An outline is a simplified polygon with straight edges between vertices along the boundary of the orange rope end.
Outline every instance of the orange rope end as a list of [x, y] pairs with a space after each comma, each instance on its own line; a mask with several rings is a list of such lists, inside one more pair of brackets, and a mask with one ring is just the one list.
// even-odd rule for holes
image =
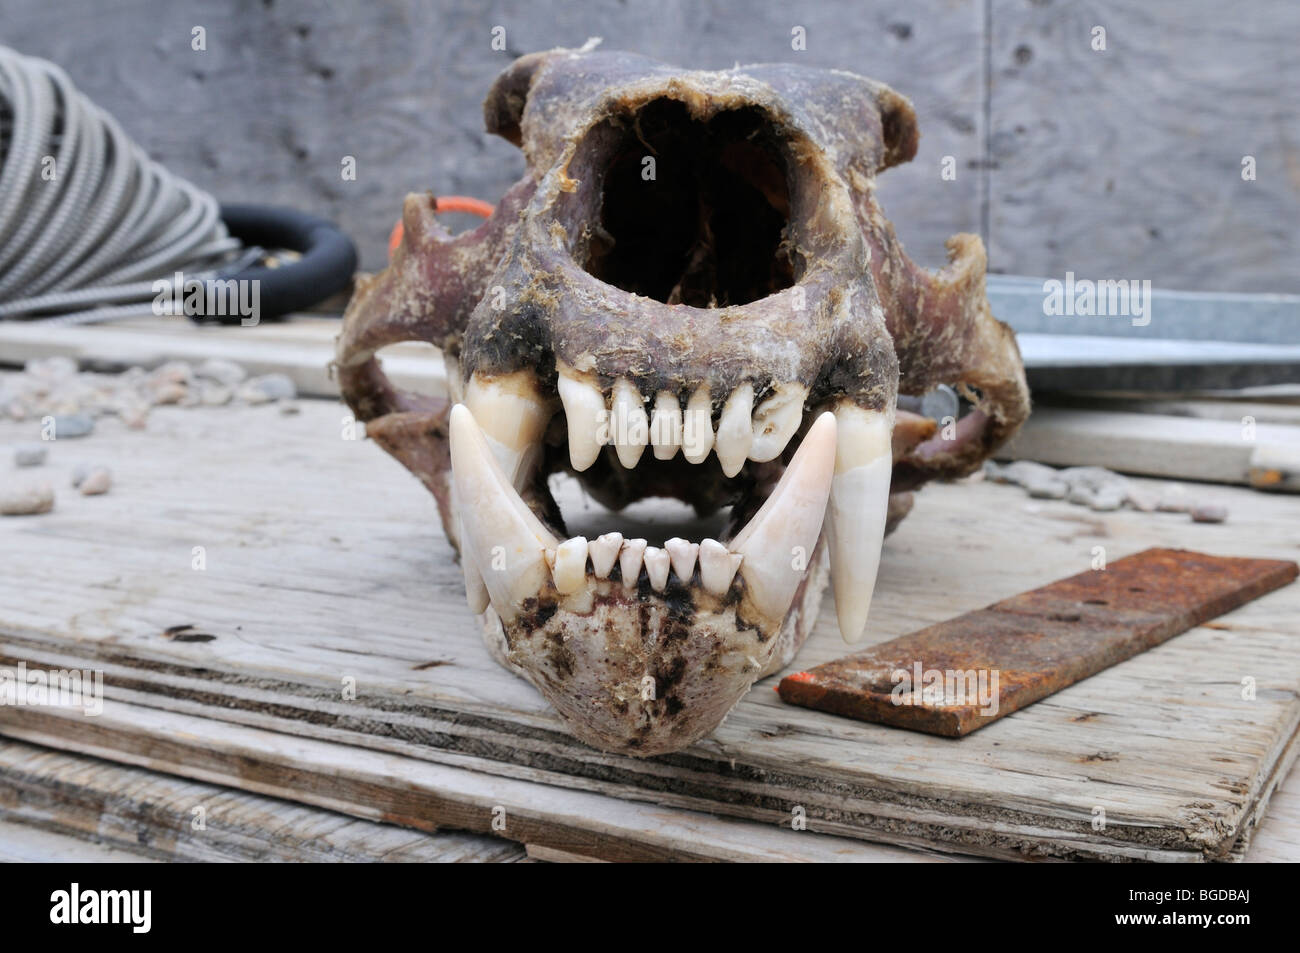
[[[458, 196], [441, 196], [435, 198], [434, 212], [457, 212], [473, 214], [486, 218], [491, 216], [494, 212], [494, 206], [486, 201], [470, 197]], [[390, 234], [388, 248], [390, 257], [402, 241], [404, 233], [403, 222], [399, 219]]]

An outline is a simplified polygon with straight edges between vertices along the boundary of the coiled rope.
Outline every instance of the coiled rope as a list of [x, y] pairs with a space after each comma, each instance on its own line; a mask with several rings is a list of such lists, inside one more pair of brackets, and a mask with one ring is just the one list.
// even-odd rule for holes
[[0, 319], [58, 314], [45, 322], [83, 324], [151, 313], [159, 279], [170, 283], [177, 271], [198, 281], [218, 275], [218, 269], [239, 268], [262, 253], [260, 249], [246, 249], [225, 229], [216, 199], [185, 180], [172, 175], [126, 136], [116, 121], [78, 91], [58, 65], [0, 46]]

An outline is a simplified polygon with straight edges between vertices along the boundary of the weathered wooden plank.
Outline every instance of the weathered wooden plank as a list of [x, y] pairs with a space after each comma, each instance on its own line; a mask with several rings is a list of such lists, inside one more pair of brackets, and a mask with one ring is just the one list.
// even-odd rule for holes
[[[1159, 0], [1130, 4], [1099, 1], [1042, 4], [1013, 0], [991, 0], [990, 259], [997, 271], [1060, 277], [1148, 279], [1165, 287], [1222, 291], [1300, 292], [1300, 232], [1293, 226], [1300, 214], [1300, 78], [1294, 70], [1291, 44], [1279, 39], [1300, 34], [1300, 6], [1259, 1], [1234, 4], [1228, 17], [1216, 0]], [[1105, 28], [1106, 50], [1091, 48], [1095, 27]], [[1243, 158], [1255, 159], [1255, 180], [1243, 180]]]
[[[450, 832], [425, 832], [367, 821], [284, 801], [11, 741], [0, 742], [0, 821], [45, 830], [58, 837], [81, 837], [95, 841], [106, 853], [119, 849], [153, 859], [179, 861], [376, 862], [514, 862], [525, 856], [520, 846], [502, 839]], [[57, 855], [30, 859], [56, 860]], [[85, 857], [95, 856], [88, 846]]]
[[[105, 672], [110, 711], [67, 724], [48, 710], [0, 711], [10, 734], [20, 717], [32, 741], [72, 745], [79, 733], [95, 732], [92, 754], [128, 759], [177, 742], [168, 727], [183, 717], [210, 732], [255, 732], [285, 745], [321, 745], [321, 763], [374, 754], [395, 779], [418, 763], [591, 791], [611, 796], [787, 824], [798, 807], [815, 831], [977, 853], [1184, 859], [1226, 856], [1288, 749], [1300, 719], [1300, 661], [1291, 647], [1300, 600], [1286, 591], [1271, 595], [959, 741], [918, 736], [790, 708], [759, 685], [710, 739], [677, 756], [641, 761], [597, 753], [573, 741], [533, 690], [489, 661], [464, 605], [461, 576], [436, 525], [433, 503], [403, 471], [366, 443], [339, 439], [336, 406], [305, 401], [301, 415], [285, 418], [272, 409], [159, 410], [144, 433], [103, 429], [101, 436], [53, 445], [48, 469], [56, 476], [91, 455], [115, 468], [119, 485], [101, 499], [64, 495], [48, 517], [0, 521], [1, 547], [22, 557], [0, 580], [0, 625], [4, 659], [51, 666], [87, 661]], [[1300, 500], [1225, 489], [1231, 522], [1206, 528], [1169, 515], [1082, 512], [1069, 504], [1028, 501], [1016, 488], [969, 483], [930, 487], [886, 547], [870, 637], [887, 638], [1088, 567], [1099, 545], [1113, 558], [1153, 544], [1263, 557], [1294, 558]], [[828, 611], [797, 664], [813, 665], [845, 653]], [[168, 770], [196, 777], [203, 750], [169, 749]], [[189, 623], [216, 637], [208, 642], [170, 642], [163, 630]], [[399, 797], [364, 783], [356, 796]], [[225, 767], [208, 780], [234, 784], [238, 774]], [[1106, 831], [1092, 830], [1094, 807], [1106, 811]], [[206, 569], [193, 570], [194, 546], [204, 546]], [[0, 439], [19, 438], [21, 426], [6, 422]], [[105, 721], [112, 710], [130, 711], [130, 723]], [[1254, 698], [1241, 697], [1245, 677], [1256, 679]], [[251, 758], [249, 741], [226, 755]], [[374, 803], [331, 807], [373, 812]]]
[[[777, 1], [699, 5], [691, 2], [547, 4], [513, 0], [479, 8], [450, 0], [402, 0], [381, 4], [240, 5], [202, 10], [131, 0], [107, 6], [94, 0], [71, 0], [58, 13], [78, 30], [51, 29], [51, 8], [37, 0], [7, 0], [4, 42], [25, 53], [53, 59], [159, 161], [225, 200], [266, 201], [297, 206], [337, 220], [359, 245], [363, 267], [375, 270], [385, 262], [387, 237], [407, 191], [459, 193], [495, 201], [524, 170], [516, 148], [484, 132], [481, 103], [494, 77], [520, 54], [604, 37], [604, 48], [633, 50], [690, 68], [726, 69], [738, 62], [789, 61], [856, 71], [893, 84], [917, 103], [923, 134], [921, 151], [912, 168], [892, 171], [881, 181], [883, 202], [911, 250], [922, 260], [943, 261], [943, 240], [954, 232], [979, 230], [976, 166], [983, 148], [981, 90], [982, 6], [972, 0], [918, 0], [903, 10], [888, 0], [790, 7]], [[957, 180], [940, 180], [940, 161], [947, 154], [958, 160]], [[215, 148], [207, 129], [221, 129], [223, 143], [249, 143], [249, 148]], [[807, 49], [792, 50], [792, 28], [804, 28]], [[204, 51], [191, 49], [195, 25], [206, 28]], [[357, 160], [354, 180], [341, 175], [344, 155]], [[504, 28], [505, 49], [493, 49], [493, 27]]]

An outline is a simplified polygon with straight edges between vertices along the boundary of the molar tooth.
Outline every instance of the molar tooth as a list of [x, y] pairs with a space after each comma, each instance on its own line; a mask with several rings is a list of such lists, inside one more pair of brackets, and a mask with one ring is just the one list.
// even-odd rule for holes
[[747, 382], [735, 389], [728, 398], [721, 412], [715, 443], [716, 454], [726, 477], [735, 476], [740, 470], [749, 453], [754, 437], [751, 416], [753, 402], [753, 385]]
[[688, 398], [683, 424], [683, 454], [688, 463], [697, 464], [704, 462], [714, 445], [714, 433], [712, 427], [712, 408], [711, 397], [707, 385], [702, 385]]
[[644, 553], [644, 562], [651, 586], [656, 592], [661, 592], [665, 589], [671, 564], [670, 557], [666, 550], [655, 547], [647, 547]]
[[650, 439], [654, 448], [653, 452], [656, 459], [663, 460], [671, 459], [677, 452], [682, 443], [683, 417], [681, 407], [676, 395], [664, 389], [657, 394], [650, 425]]
[[490, 377], [475, 371], [465, 389], [465, 405], [473, 415], [512, 486], [519, 488], [532, 473], [541, 452], [541, 439], [553, 414], [553, 405], [541, 395], [535, 374], [529, 369]]
[[618, 556], [623, 543], [622, 533], [612, 532], [601, 535], [591, 542], [588, 547], [594, 575], [601, 580], [607, 578]]
[[644, 554], [647, 548], [647, 541], [642, 538], [625, 540], [619, 558], [621, 575], [624, 586], [636, 587], [641, 570]]
[[[450, 454], [456, 500], [461, 521], [463, 550], [477, 565], [498, 615], [508, 621], [514, 618], [523, 599], [537, 593], [545, 584], [549, 571], [544, 551], [558, 543], [510, 484], [471, 412], [461, 403], [452, 408], [449, 420]], [[500, 568], [489, 571], [490, 562], [500, 559]]]
[[567, 540], [556, 547], [553, 563], [553, 575], [556, 588], [560, 593], [566, 595], [579, 591], [586, 583], [586, 566], [588, 554], [588, 542], [586, 538], [578, 536]]
[[875, 584], [883, 541], [892, 473], [891, 424], [886, 413], [860, 407], [849, 401], [842, 401], [834, 408], [840, 437], [829, 501], [827, 529], [831, 577], [839, 625], [843, 639], [850, 644], [860, 641], [865, 629]]
[[700, 550], [700, 545], [679, 537], [675, 537], [665, 542], [664, 547], [670, 557], [672, 569], [683, 583], [689, 583], [694, 574], [696, 561]]
[[559, 363], [557, 387], [566, 416], [571, 463], [575, 471], [584, 471], [594, 463], [608, 437], [608, 413], [603, 395], [595, 385], [581, 379], [565, 365]]
[[757, 513], [731, 543], [732, 550], [744, 557], [739, 572], [745, 581], [745, 600], [774, 625], [778, 625], [787, 613], [796, 590], [810, 564], [826, 512], [836, 458], [836, 419], [832, 413], [822, 413], [812, 425], [777, 485]]
[[644, 452], [648, 436], [648, 421], [642, 397], [636, 387], [625, 378], [620, 378], [613, 386], [612, 415], [612, 436], [620, 463], [627, 469], [633, 469]]
[[742, 557], [729, 551], [726, 546], [713, 539], [705, 539], [700, 544], [698, 557], [702, 584], [707, 591], [720, 596], [725, 594], [730, 587], [733, 579], [742, 562]]
[[759, 405], [753, 416], [753, 442], [749, 451], [749, 459], [759, 462], [767, 462], [779, 456], [797, 430], [803, 418], [803, 408], [809, 390], [799, 383], [784, 383], [777, 385], [772, 396]]

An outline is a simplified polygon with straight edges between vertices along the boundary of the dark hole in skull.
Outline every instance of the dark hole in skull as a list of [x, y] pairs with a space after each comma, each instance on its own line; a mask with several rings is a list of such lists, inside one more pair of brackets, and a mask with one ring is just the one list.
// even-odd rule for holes
[[589, 245], [585, 267], [590, 274], [618, 288], [670, 304], [684, 304], [702, 308], [746, 304], [791, 286], [795, 277], [791, 257], [782, 237], [791, 213], [786, 151], [768, 116], [756, 109], [725, 110], [704, 121], [692, 118], [684, 103], [659, 98], [619, 121], [619, 135], [604, 167], [599, 230]]

